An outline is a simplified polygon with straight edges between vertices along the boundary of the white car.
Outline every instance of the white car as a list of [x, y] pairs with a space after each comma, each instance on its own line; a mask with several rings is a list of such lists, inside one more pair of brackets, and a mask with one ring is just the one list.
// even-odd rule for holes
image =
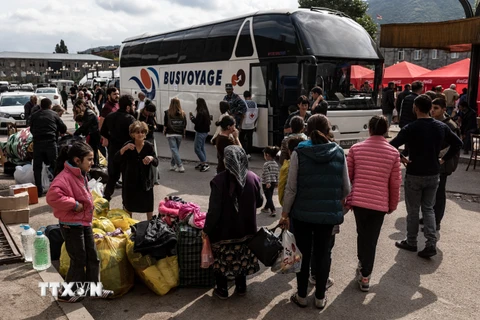
[[6, 130], [7, 123], [14, 122], [18, 126], [26, 126], [26, 121], [24, 111], [24, 106], [30, 99], [32, 92], [20, 92], [5, 92], [0, 95], [0, 130]]
[[36, 89], [35, 94], [35, 95], [40, 96], [42, 96], [48, 98], [52, 101], [52, 106], [57, 104], [63, 106], [63, 103], [58, 88], [52, 87], [44, 87]]

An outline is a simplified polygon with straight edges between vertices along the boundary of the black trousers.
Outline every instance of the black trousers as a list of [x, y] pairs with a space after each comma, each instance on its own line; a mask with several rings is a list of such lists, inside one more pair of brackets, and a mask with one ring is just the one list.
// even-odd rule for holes
[[57, 145], [55, 141], [35, 141], [33, 145], [34, 146], [33, 155], [33, 167], [35, 184], [37, 188], [38, 195], [41, 196], [43, 193], [42, 179], [42, 175], [43, 163], [50, 166], [50, 170], [52, 173], [55, 172], [56, 158], [57, 160], [58, 152]]
[[[310, 266], [310, 274], [314, 276], [316, 275], [316, 261], [314, 253], [314, 249], [312, 245], [312, 252]], [[329, 248], [330, 248], [328, 257], [330, 266], [331, 266], [332, 256], [332, 251], [335, 244], [335, 236], [336, 235], [332, 234]]]
[[314, 255], [316, 262], [316, 288], [315, 297], [322, 300], [325, 296], [326, 284], [329, 276], [331, 263], [330, 258], [330, 249], [333, 225], [316, 224], [300, 221], [296, 219], [292, 219], [294, 227], [294, 233], [297, 245], [303, 256], [302, 261], [301, 271], [296, 274], [298, 295], [303, 298], [307, 296], [308, 284], [308, 280], [310, 273], [310, 264], [312, 248], [313, 243]]
[[270, 188], [266, 188], [266, 184], [264, 184], [262, 185], [266, 200], [265, 209], [269, 209], [273, 212], [276, 211], [275, 205], [274, 205], [273, 201], [273, 197], [274, 191], [277, 185], [276, 183], [271, 183], [271, 184]]
[[248, 130], [242, 129], [240, 132], [239, 136], [240, 142], [241, 142], [244, 149], [247, 154], [251, 154], [252, 150], [253, 140], [253, 135], [254, 129], [250, 129]]
[[355, 217], [357, 229], [357, 256], [361, 264], [361, 272], [363, 277], [369, 277], [373, 269], [378, 239], [384, 219], [386, 213], [369, 209], [355, 207], [353, 209]]
[[65, 100], [62, 99], [64, 106], [65, 111], [67, 111], [68, 99], [63, 99]]
[[120, 168], [117, 163], [114, 162], [115, 155], [119, 150], [115, 149], [117, 148], [110, 147], [108, 149], [108, 165], [107, 169], [109, 177], [108, 176], [108, 181], [105, 187], [104, 194], [104, 198], [110, 201], [113, 194], [114, 193], [116, 184], [120, 178]]
[[[223, 275], [224, 274], [217, 272], [219, 273], [215, 273], [215, 280], [217, 288], [223, 290], [227, 290], [228, 292], [228, 281], [227, 277]], [[235, 277], [235, 286], [239, 289], [245, 289], [247, 285], [246, 282], [246, 275], [242, 274], [241, 274]]]
[[89, 144], [93, 150], [94, 160], [94, 164], [95, 166], [99, 166], [99, 157], [98, 153], [100, 145], [101, 136], [99, 132], [97, 131], [98, 132], [90, 133], [89, 136]]
[[70, 266], [65, 279], [65, 282], [99, 282], [99, 268], [100, 264], [97, 255], [93, 234], [92, 227], [82, 226], [71, 226], [60, 224], [60, 230], [65, 241], [65, 247], [70, 259]]
[[436, 225], [440, 225], [442, 219], [443, 219], [445, 211], [446, 205], [446, 190], [447, 174], [442, 173], [441, 175], [440, 173], [440, 178], [439, 183], [436, 194], [436, 201], [434, 207], [435, 216], [436, 220]]

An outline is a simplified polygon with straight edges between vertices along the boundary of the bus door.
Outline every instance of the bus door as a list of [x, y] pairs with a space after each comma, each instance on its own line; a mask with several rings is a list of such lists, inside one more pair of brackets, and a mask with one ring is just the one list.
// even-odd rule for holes
[[255, 100], [259, 107], [259, 118], [257, 126], [257, 142], [254, 138], [254, 146], [263, 147], [269, 145], [277, 145], [279, 146], [284, 136], [283, 129], [286, 120], [289, 114], [288, 109], [290, 105], [295, 105], [300, 93], [300, 65], [297, 63], [288, 63], [267, 62], [251, 65], [251, 83], [250, 88], [253, 96], [259, 96]]

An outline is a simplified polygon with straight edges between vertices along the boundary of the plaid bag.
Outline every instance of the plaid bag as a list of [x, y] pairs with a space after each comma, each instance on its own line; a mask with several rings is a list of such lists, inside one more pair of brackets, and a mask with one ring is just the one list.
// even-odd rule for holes
[[206, 269], [201, 269], [201, 254], [203, 242], [201, 235], [201, 230], [192, 227], [186, 223], [182, 223], [177, 226], [177, 254], [178, 258], [180, 287], [214, 287], [214, 277], [212, 268]]

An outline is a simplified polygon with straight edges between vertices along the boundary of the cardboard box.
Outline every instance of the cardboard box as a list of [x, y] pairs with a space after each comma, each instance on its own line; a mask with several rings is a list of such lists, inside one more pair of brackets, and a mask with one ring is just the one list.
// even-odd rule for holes
[[9, 187], [10, 192], [9, 192], [11, 196], [23, 192], [28, 192], [29, 198], [29, 204], [37, 204], [38, 202], [38, 195], [37, 188], [34, 184], [30, 183], [26, 183], [28, 184], [23, 184], [13, 185]]
[[24, 209], [28, 208], [29, 204], [29, 197], [27, 192], [23, 192], [12, 196], [0, 197], [0, 211], [9, 210], [15, 210]]
[[29, 222], [30, 211], [29, 207], [24, 209], [10, 210], [2, 210], [0, 213], [0, 217], [5, 224], [15, 224], [24, 223], [28, 224]]

